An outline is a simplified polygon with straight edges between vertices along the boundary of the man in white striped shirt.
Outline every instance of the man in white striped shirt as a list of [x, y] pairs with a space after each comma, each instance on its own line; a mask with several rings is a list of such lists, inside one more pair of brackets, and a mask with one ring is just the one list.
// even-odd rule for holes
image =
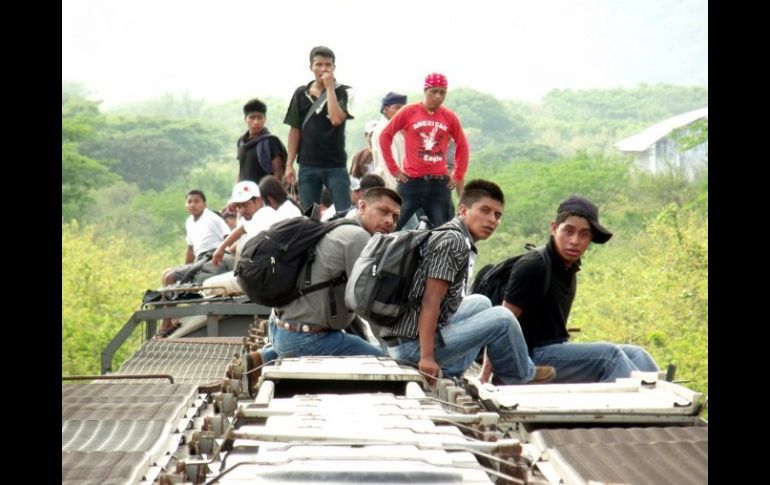
[[471, 253], [476, 253], [475, 241], [488, 239], [498, 226], [503, 213], [504, 195], [499, 186], [490, 181], [474, 180], [465, 185], [459, 205], [459, 215], [442, 226], [452, 230], [435, 231], [421, 249], [421, 259], [411, 283], [408, 301], [417, 303], [409, 308], [395, 326], [382, 329], [380, 333], [390, 355], [394, 358], [415, 363], [423, 373], [438, 378], [440, 367], [447, 376], [459, 376], [470, 366], [482, 347], [486, 347], [498, 381], [503, 384], [517, 384], [529, 382], [546, 382], [555, 376], [553, 367], [536, 367], [528, 354], [526, 344], [519, 324], [511, 312], [500, 306], [492, 307], [490, 300], [482, 295], [462, 296], [468, 275], [468, 265]]

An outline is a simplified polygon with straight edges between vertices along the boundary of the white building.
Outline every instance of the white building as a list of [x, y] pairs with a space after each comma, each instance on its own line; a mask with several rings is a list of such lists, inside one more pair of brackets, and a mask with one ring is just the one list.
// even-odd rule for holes
[[682, 152], [675, 136], [672, 136], [675, 130], [679, 133], [686, 133], [686, 127], [700, 120], [708, 118], [708, 107], [678, 115], [660, 122], [635, 135], [616, 142], [614, 146], [620, 151], [634, 156], [636, 164], [641, 168], [655, 174], [671, 170], [681, 171], [689, 180], [693, 180], [697, 174], [708, 168], [708, 139], [704, 142]]

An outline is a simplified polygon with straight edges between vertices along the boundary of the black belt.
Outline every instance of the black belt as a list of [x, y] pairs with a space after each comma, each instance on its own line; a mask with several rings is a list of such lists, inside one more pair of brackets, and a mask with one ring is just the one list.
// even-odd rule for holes
[[382, 339], [386, 346], [390, 347], [394, 347], [402, 344], [408, 342], [414, 341], [416, 338], [403, 337], [391, 336], [387, 336], [382, 338]]
[[410, 181], [424, 181], [428, 182], [433, 181], [441, 181], [448, 182], [451, 178], [447, 175], [424, 175], [426, 176], [414, 177], [408, 177]]

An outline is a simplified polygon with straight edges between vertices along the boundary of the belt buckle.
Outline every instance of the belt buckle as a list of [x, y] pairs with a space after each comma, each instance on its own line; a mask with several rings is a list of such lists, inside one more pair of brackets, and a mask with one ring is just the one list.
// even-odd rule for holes
[[301, 331], [307, 333], [311, 332], [310, 331], [310, 329], [309, 325], [305, 324], [301, 326]]

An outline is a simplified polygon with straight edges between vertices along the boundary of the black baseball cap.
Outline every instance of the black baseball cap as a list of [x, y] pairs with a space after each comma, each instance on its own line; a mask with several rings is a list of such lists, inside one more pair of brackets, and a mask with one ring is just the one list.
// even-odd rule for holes
[[599, 223], [598, 208], [594, 203], [587, 199], [579, 196], [574, 195], [561, 202], [558, 208], [557, 213], [569, 212], [574, 213], [587, 219], [592, 228], [592, 241], [599, 244], [606, 243], [613, 235], [610, 231], [605, 228]]

